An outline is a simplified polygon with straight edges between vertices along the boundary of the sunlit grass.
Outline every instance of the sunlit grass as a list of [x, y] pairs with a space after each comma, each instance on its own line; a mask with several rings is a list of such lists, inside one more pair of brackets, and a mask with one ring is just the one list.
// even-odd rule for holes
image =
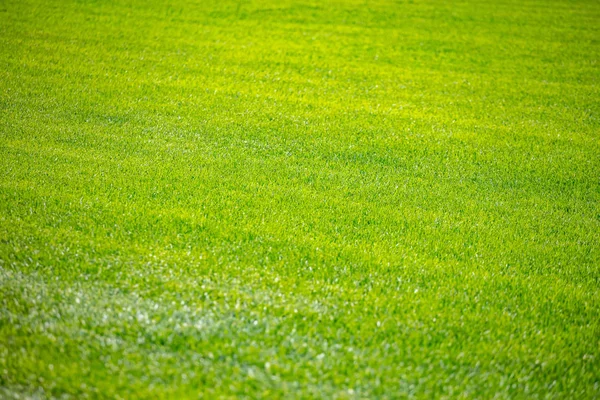
[[589, 1], [490, 2], [386, 1], [291, 2], [287, 1], [6, 1], [0, 3], [0, 396], [96, 398], [296, 397], [351, 398], [593, 398], [600, 395], [600, 134], [599, 108], [600, 3]]

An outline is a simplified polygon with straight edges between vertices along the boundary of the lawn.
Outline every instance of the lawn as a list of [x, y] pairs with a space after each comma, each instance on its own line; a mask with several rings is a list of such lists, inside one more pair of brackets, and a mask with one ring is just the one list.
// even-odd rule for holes
[[331, 0], [167, 0], [0, 0], [0, 398], [336, 398], [588, 399], [600, 397], [600, 2], [589, 0], [456, 0]]

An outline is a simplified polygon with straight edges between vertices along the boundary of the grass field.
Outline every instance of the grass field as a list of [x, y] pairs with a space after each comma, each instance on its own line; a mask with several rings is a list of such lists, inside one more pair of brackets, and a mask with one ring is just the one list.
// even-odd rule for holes
[[405, 1], [174, 0], [164, 1], [0, 0], [0, 398], [512, 398], [600, 398], [600, 2], [591, 0]]

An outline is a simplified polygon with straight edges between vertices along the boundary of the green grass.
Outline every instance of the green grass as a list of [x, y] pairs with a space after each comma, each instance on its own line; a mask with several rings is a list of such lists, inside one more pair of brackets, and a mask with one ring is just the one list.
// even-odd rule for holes
[[412, 1], [285, 1], [0, 0], [0, 398], [222, 398], [600, 398], [600, 2], [590, 0]]

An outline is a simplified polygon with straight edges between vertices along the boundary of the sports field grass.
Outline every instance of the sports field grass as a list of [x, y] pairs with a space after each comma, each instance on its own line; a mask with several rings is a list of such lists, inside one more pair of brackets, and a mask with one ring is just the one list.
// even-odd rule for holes
[[170, 0], [164, 1], [0, 0], [0, 398], [413, 398], [599, 398], [600, 389], [600, 2], [591, 0], [405, 1]]

